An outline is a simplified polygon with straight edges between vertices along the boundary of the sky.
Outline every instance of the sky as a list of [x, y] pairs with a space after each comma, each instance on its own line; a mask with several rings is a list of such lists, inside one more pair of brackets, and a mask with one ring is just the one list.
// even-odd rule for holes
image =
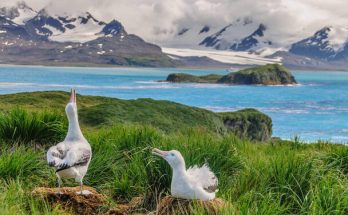
[[[189, 28], [193, 26], [202, 26], [206, 25], [218, 27], [222, 27], [241, 17], [251, 17], [261, 23], [263, 23], [277, 36], [284, 38], [293, 38], [300, 39], [311, 35], [316, 31], [326, 26], [348, 27], [348, 14], [346, 11], [348, 7], [348, 1], [344, 0], [264, 0], [260, 1], [252, 0], [23, 0], [28, 5], [37, 10], [45, 8], [51, 13], [60, 14], [65, 13], [70, 14], [74, 14], [85, 11], [92, 13], [95, 17], [101, 20], [108, 21], [115, 19], [119, 20], [125, 27], [127, 32], [139, 35], [148, 41], [157, 43], [164, 44], [171, 40], [182, 28]], [[7, 6], [15, 4], [16, 0], [0, 0], [0, 6]]]

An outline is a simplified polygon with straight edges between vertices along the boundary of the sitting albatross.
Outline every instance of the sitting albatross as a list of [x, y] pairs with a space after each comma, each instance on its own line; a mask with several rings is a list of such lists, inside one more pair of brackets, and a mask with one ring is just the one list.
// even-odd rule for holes
[[54, 167], [58, 178], [58, 192], [60, 192], [61, 180], [63, 178], [74, 178], [76, 182], [80, 182], [80, 192], [77, 193], [87, 195], [90, 193], [88, 190], [84, 191], [82, 190], [83, 186], [83, 179], [86, 173], [91, 159], [92, 153], [91, 148], [88, 142], [84, 137], [80, 129], [78, 118], [76, 102], [76, 92], [72, 88], [71, 93], [70, 102], [67, 104], [65, 109], [69, 124], [68, 132], [63, 142], [58, 143], [57, 145], [53, 146], [48, 150], [47, 155], [47, 159], [49, 166]]
[[173, 175], [171, 183], [171, 195], [174, 197], [186, 199], [197, 199], [201, 200], [206, 201], [214, 199], [217, 191], [218, 180], [215, 175], [205, 163], [202, 167], [195, 166], [191, 167], [186, 170], [185, 163], [184, 159], [179, 151], [174, 150], [168, 151], [162, 151], [156, 148], [154, 148], [152, 152], [153, 154], [161, 157], [167, 161], [173, 170]]

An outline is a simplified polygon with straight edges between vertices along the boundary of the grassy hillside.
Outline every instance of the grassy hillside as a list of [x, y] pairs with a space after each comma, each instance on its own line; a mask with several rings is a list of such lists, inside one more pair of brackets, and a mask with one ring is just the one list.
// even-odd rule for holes
[[[127, 124], [150, 125], [163, 131], [168, 132], [175, 132], [193, 127], [197, 127], [218, 133], [223, 134], [229, 131], [242, 137], [249, 137], [256, 140], [268, 139], [272, 133], [272, 126], [271, 119], [267, 116], [255, 110], [244, 110], [243, 116], [247, 112], [253, 112], [252, 117], [248, 118], [244, 117], [233, 118], [234, 124], [242, 124], [243, 126], [235, 126], [231, 129], [225, 125], [226, 116], [231, 116], [242, 115], [242, 112], [230, 113], [221, 113], [225, 116], [207, 110], [188, 106], [173, 102], [167, 101], [160, 101], [149, 99], [123, 100], [119, 99], [93, 96], [85, 96], [77, 95], [80, 121], [84, 126], [91, 127], [119, 124]], [[48, 92], [18, 93], [19, 94], [0, 95], [0, 110], [5, 111], [15, 107], [18, 107], [33, 111], [44, 110], [55, 110], [63, 115], [65, 106], [69, 98], [69, 93], [58, 91], [50, 91]], [[251, 124], [246, 121], [251, 120], [256, 121], [265, 119], [266, 118], [271, 122], [268, 124], [256, 124], [257, 128], [265, 133], [260, 133], [256, 136], [248, 132]]]
[[[168, 101], [158, 101], [150, 99], [123, 100], [119, 99], [94, 96], [85, 96], [77, 95], [80, 119], [81, 123], [87, 126], [94, 126], [109, 125], [117, 123], [134, 123], [151, 125], [165, 131], [177, 131], [179, 128], [199, 126], [212, 130], [221, 132], [225, 129], [218, 115], [203, 109], [191, 107]], [[69, 99], [69, 93], [58, 91], [52, 91], [48, 92], [20, 93], [17, 94], [0, 95], [1, 104], [0, 105], [0, 110], [8, 110], [14, 107], [18, 107], [36, 111], [44, 109], [53, 110], [64, 113], [66, 103]]]

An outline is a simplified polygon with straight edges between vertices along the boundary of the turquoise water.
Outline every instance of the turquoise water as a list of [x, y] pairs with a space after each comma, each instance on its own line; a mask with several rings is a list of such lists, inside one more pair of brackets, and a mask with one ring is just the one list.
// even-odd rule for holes
[[124, 99], [149, 98], [174, 101], [215, 111], [232, 111], [248, 107], [256, 108], [266, 113], [272, 117], [274, 126], [274, 135], [288, 139], [298, 136], [303, 140], [316, 140], [320, 139], [348, 143], [348, 72], [310, 72], [292, 71], [300, 84], [296, 86], [233, 86], [209, 84], [182, 84], [160, 83], [156, 81], [165, 79], [169, 73], [178, 72], [183, 72], [200, 75], [214, 73], [223, 74], [228, 73], [224, 70], [197, 70], [181, 69], [105, 68], [74, 68], [7, 66], [0, 66], [0, 94], [44, 90], [63, 90], [68, 91], [72, 87], [76, 87], [79, 93], [87, 95], [97, 95], [115, 97]]

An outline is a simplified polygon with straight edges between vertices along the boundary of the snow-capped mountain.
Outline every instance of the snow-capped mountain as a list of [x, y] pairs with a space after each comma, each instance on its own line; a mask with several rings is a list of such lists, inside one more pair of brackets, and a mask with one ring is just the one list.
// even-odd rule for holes
[[294, 54], [321, 59], [328, 60], [337, 60], [342, 57], [347, 56], [348, 50], [347, 44], [348, 40], [348, 28], [330, 27], [324, 27], [318, 31], [312, 36], [293, 44], [290, 49], [289, 52]]
[[173, 40], [163, 45], [168, 48], [185, 49], [194, 49], [212, 51], [211, 49], [235, 52], [245, 52], [253, 54], [257, 54], [265, 57], [270, 56], [279, 56], [283, 57], [285, 52], [291, 54], [292, 58], [296, 55], [296, 59], [300, 59], [301, 57], [314, 58], [318, 60], [333, 61], [348, 58], [348, 27], [325, 27], [314, 33], [312, 36], [308, 37], [308, 30], [300, 28], [291, 33], [283, 34], [274, 28], [268, 28], [267, 24], [259, 22], [251, 17], [246, 17], [237, 19], [224, 27], [203, 25], [205, 26], [196, 26], [183, 28], [178, 31]]
[[184, 47], [207, 48], [219, 50], [244, 51], [259, 51], [266, 48], [272, 47], [272, 40], [268, 36], [267, 27], [261, 23], [255, 22], [249, 17], [244, 17], [246, 18], [241, 18], [234, 21], [230, 24], [222, 27], [205, 25], [204, 26], [185, 28], [181, 29], [177, 34], [174, 39], [174, 41], [171, 41], [171, 46], [178, 47]]
[[2, 16], [0, 16], [0, 38], [5, 39], [5, 38], [13, 40], [13, 39], [17, 38], [25, 38], [29, 39], [30, 36], [24, 28], [23, 26], [18, 25], [9, 19], [6, 18]]
[[[248, 61], [246, 62], [238, 60], [232, 62], [236, 64], [241, 62], [246, 63], [256, 64], [260, 62], [258, 58], [262, 57], [264, 62], [268, 60], [276, 60], [281, 59], [281, 63], [293, 68], [299, 68], [304, 69], [308, 68], [315, 69], [319, 68], [332, 69], [342, 69], [346, 70], [348, 66], [348, 27], [325, 27], [314, 33], [308, 38], [308, 29], [299, 29], [287, 35], [282, 34], [275, 29], [269, 28], [264, 24], [247, 17], [235, 20], [230, 24], [224, 27], [210, 26], [205, 26], [185, 28], [181, 29], [169, 44], [165, 50], [167, 54], [182, 56], [193, 56], [198, 53], [200, 57], [209, 56], [214, 52], [214, 59], [223, 62], [227, 64], [226, 55], [241, 56]], [[214, 50], [224, 51], [219, 54]]]
[[212, 47], [218, 50], [248, 51], [255, 51], [262, 48], [267, 47], [272, 45], [272, 41], [267, 38], [267, 30], [266, 26], [261, 23], [256, 23], [250, 18], [246, 18], [242, 19], [238, 19], [230, 25], [226, 26], [217, 32], [205, 38], [199, 45], [207, 47]]
[[19, 3], [17, 7], [7, 8], [0, 8], [0, 63], [41, 64], [74, 64], [101, 64], [124, 65], [161, 66], [169, 66], [173, 65], [172, 60], [162, 52], [160, 47], [146, 42], [136, 35], [128, 34], [120, 22], [113, 20], [110, 22], [101, 21], [95, 18], [92, 14], [87, 12], [76, 15], [67, 14], [61, 15], [50, 14], [44, 9], [38, 12], [34, 11], [23, 3]]
[[13, 26], [15, 25], [20, 26], [24, 25], [28, 33], [33, 37], [45, 38], [52, 41], [63, 42], [87, 42], [96, 39], [101, 36], [110, 36], [125, 33], [123, 26], [118, 21], [114, 20], [109, 23], [98, 20], [89, 13], [87, 12], [76, 15], [54, 15], [47, 13], [45, 9], [38, 12], [29, 7], [24, 3], [22, 2], [17, 4], [17, 7], [6, 8], [0, 8], [0, 16], [5, 17], [7, 20], [13, 22], [8, 24]]
[[16, 7], [6, 7], [0, 8], [0, 16], [6, 17], [13, 22], [19, 25], [23, 25], [26, 21], [32, 18], [37, 15], [37, 12], [23, 2], [18, 2]]
[[25, 25], [28, 30], [32, 34], [40, 37], [44, 37], [52, 41], [63, 42], [81, 42], [81, 43], [93, 40], [99, 38], [97, 37], [106, 36], [125, 35], [126, 33], [122, 25], [118, 21], [114, 20], [109, 23], [107, 23], [100, 21], [95, 18], [88, 12], [75, 16], [67, 16], [49, 15], [46, 11], [42, 10], [34, 17], [26, 22]]
[[[175, 34], [173, 38], [168, 42], [170, 47], [182, 47], [199, 48], [199, 43], [205, 39], [207, 37], [218, 30], [219, 29], [215, 26], [203, 25], [195, 25], [191, 26], [187, 26], [178, 30]], [[168, 44], [164, 44], [164, 46], [168, 46]]]

